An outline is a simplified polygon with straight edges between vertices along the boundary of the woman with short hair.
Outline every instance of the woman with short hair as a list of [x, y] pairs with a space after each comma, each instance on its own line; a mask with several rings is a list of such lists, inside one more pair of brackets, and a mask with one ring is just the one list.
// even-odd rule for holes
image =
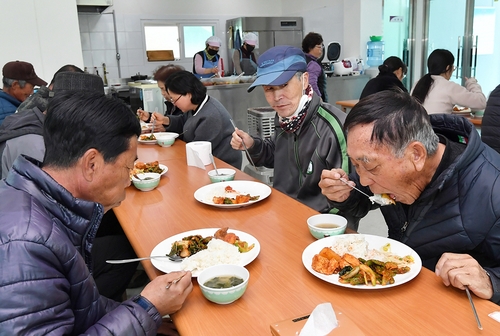
[[170, 76], [167, 80], [165, 84], [167, 94], [171, 97], [170, 102], [183, 112], [187, 116], [185, 124], [183, 125], [184, 141], [188, 143], [194, 141], [207, 141], [211, 142], [212, 150], [213, 155], [240, 170], [242, 162], [242, 156], [240, 152], [232, 148], [230, 143], [234, 129], [231, 123], [231, 116], [224, 106], [216, 99], [207, 95], [207, 89], [195, 75], [187, 71], [180, 71]]

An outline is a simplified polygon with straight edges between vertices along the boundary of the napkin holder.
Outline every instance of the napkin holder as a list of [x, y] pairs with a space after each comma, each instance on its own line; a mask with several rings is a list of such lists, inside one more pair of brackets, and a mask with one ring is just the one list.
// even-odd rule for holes
[[[310, 315], [308, 314], [293, 318], [273, 323], [270, 325], [271, 331], [271, 336], [294, 336], [299, 335], [306, 322]], [[365, 335], [353, 321], [345, 315], [340, 312], [336, 314], [338, 323], [338, 327], [332, 330], [328, 335], [338, 336], [342, 335], [357, 336], [363, 336]]]

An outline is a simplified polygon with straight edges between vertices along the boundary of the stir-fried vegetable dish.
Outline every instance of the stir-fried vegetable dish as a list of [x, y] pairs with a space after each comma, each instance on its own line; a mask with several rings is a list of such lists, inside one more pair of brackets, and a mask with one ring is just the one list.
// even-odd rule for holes
[[235, 190], [230, 186], [226, 186], [225, 189], [225, 193], [229, 195], [234, 194], [235, 194], [234, 197], [222, 196], [214, 196], [212, 200], [214, 204], [239, 204], [246, 203], [250, 201], [254, 201], [258, 200], [261, 196], [252, 196], [249, 194], [239, 194], [239, 192]]
[[228, 227], [219, 229], [215, 232], [214, 236], [203, 237], [200, 235], [193, 235], [182, 238], [182, 240], [174, 242], [172, 246], [171, 250], [168, 255], [172, 257], [175, 255], [177, 255], [183, 258], [188, 257], [198, 252], [207, 248], [207, 244], [213, 239], [219, 239], [224, 241], [230, 244], [237, 246], [240, 253], [244, 253], [250, 251], [254, 246], [254, 244], [249, 245], [247, 241], [241, 241], [237, 235], [233, 233], [228, 233]]
[[[394, 277], [399, 274], [403, 274], [410, 271], [410, 267], [398, 265], [398, 263], [392, 261], [386, 262], [373, 259], [366, 260], [362, 258], [357, 258], [351, 254], [345, 253], [342, 257], [329, 247], [324, 247], [320, 252], [313, 257], [312, 262], [312, 266], [313, 270], [326, 275], [339, 274], [339, 282], [346, 284], [357, 285], [386, 285], [395, 283]], [[400, 259], [406, 263], [413, 263], [413, 258], [408, 256]]]

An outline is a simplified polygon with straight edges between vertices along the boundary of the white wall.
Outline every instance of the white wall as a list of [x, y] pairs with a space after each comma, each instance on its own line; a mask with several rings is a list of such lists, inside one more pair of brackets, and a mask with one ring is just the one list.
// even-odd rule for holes
[[[381, 14], [382, 10], [382, 0], [313, 0], [309, 1], [297, 0], [212, 0], [208, 2], [197, 0], [114, 0], [114, 4], [105, 13], [115, 12], [120, 59], [121, 77], [128, 77], [136, 73], [151, 74], [159, 64], [146, 62], [141, 20], [178, 20], [203, 19], [216, 22], [218, 36], [225, 42], [225, 20], [243, 16], [300, 16], [304, 18], [304, 34], [313, 31], [322, 34], [326, 45], [333, 40], [342, 44], [342, 57], [365, 57], [368, 35], [377, 35], [382, 28]], [[71, 63], [81, 67], [98, 67], [102, 77], [102, 62], [107, 64], [108, 78], [118, 78], [113, 21], [112, 14], [77, 14], [75, 0], [0, 0], [0, 20], [4, 28], [0, 33], [1, 48], [0, 53], [0, 66], [10, 60], [21, 59], [33, 63], [39, 76], [49, 81], [57, 69], [64, 64]], [[226, 45], [221, 47], [221, 56], [227, 59]], [[191, 62], [180, 62], [186, 69], [191, 69]]]
[[0, 0], [0, 21], [2, 25], [0, 32], [0, 67], [11, 60], [22, 60], [32, 63], [38, 76], [48, 82], [52, 79], [54, 73], [62, 66], [69, 63], [83, 68], [83, 61], [76, 8], [76, 2], [65, 0]]
[[[208, 2], [204, 2], [197, 0], [114, 0], [114, 5], [110, 7], [102, 14], [78, 14], [81, 35], [84, 64], [91, 70], [95, 65], [102, 76], [102, 62], [106, 63], [109, 81], [118, 78], [118, 65], [115, 55], [115, 50], [112, 15], [105, 13], [115, 12], [119, 52], [121, 57], [120, 62], [121, 78], [130, 77], [138, 72], [150, 75], [163, 62], [147, 62], [141, 20], [170, 20], [175, 21], [194, 20], [206, 20], [216, 23], [216, 35], [222, 39], [223, 43], [220, 53], [223, 58], [227, 59], [225, 24], [226, 20], [242, 16], [282, 16], [281, 1], [255, 0], [251, 1], [243, 0], [212, 0]], [[192, 60], [183, 60], [172, 62], [183, 66], [188, 70], [192, 69]], [[205, 46], [200, 46], [201, 51]]]

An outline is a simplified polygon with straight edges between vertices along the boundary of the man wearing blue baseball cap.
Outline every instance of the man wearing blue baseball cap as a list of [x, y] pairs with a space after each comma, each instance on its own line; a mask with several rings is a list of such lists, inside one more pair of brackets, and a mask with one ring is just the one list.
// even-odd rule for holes
[[322, 101], [309, 84], [305, 54], [298, 48], [290, 46], [276, 46], [263, 53], [258, 60], [257, 78], [247, 91], [251, 92], [257, 86], [262, 86], [267, 102], [277, 113], [275, 120], [275, 132], [269, 140], [253, 137], [238, 128], [233, 134], [231, 144], [234, 149], [244, 150], [242, 140], [248, 148], [249, 153], [256, 166], [274, 167], [274, 187], [284, 193], [322, 213], [339, 213], [347, 218], [350, 228], [357, 230], [358, 221], [349, 215], [337, 211], [322, 193], [318, 185], [323, 170], [342, 167], [350, 171], [350, 163], [347, 156], [345, 135], [342, 126], [346, 115], [337, 108]]

